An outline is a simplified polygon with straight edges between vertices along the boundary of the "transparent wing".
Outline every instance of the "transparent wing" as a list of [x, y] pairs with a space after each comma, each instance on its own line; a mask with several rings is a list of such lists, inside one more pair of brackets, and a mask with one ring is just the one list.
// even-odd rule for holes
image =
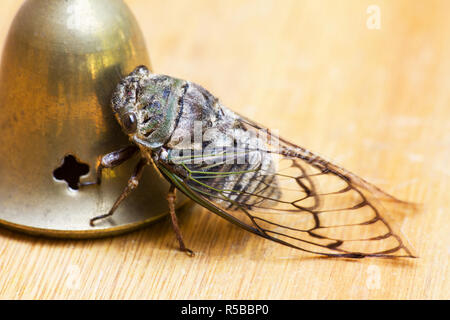
[[241, 118], [237, 127], [240, 133], [231, 135], [236, 139], [242, 139], [242, 132], [252, 133], [253, 140], [245, 138], [246, 143], [236, 141], [228, 148], [212, 148], [200, 157], [190, 150], [161, 161], [158, 165], [162, 173], [182, 191], [192, 199], [213, 212], [249, 231], [270, 240], [308, 252], [331, 256], [357, 258], [368, 257], [414, 257], [387, 220], [387, 213], [380, 202], [386, 200], [399, 206], [406, 204], [344, 169], [306, 150], [273, 135], [266, 129], [249, 120]]

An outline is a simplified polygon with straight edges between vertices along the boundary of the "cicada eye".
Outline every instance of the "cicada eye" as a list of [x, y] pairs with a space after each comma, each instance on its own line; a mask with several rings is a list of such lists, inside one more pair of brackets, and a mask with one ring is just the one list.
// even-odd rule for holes
[[137, 128], [137, 119], [135, 114], [133, 113], [127, 113], [121, 116], [121, 120], [123, 127], [128, 135], [129, 134], [136, 132]]

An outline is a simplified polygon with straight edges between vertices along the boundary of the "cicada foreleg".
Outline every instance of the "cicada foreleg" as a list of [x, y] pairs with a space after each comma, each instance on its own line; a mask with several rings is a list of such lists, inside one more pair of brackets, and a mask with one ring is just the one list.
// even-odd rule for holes
[[170, 215], [171, 217], [172, 226], [179, 244], [180, 248], [181, 251], [185, 252], [188, 256], [192, 257], [194, 256], [194, 252], [186, 247], [178, 223], [178, 221], [175, 210], [176, 194], [176, 190], [173, 184], [171, 186], [167, 196], [168, 203]]
[[128, 181], [127, 185], [121, 194], [117, 199], [112, 207], [107, 214], [100, 215], [95, 217], [90, 220], [90, 226], [94, 226], [95, 221], [106, 218], [112, 216], [123, 200], [125, 200], [128, 196], [138, 185], [143, 173], [143, 170], [148, 163], [148, 160], [144, 158], [141, 158], [137, 165], [133, 174]]
[[118, 166], [131, 158], [139, 149], [136, 145], [131, 145], [121, 149], [107, 154], [99, 157], [97, 162], [96, 173], [96, 180], [92, 181], [80, 182], [79, 187], [94, 185], [100, 185], [102, 180], [102, 170], [105, 168], [113, 168]]

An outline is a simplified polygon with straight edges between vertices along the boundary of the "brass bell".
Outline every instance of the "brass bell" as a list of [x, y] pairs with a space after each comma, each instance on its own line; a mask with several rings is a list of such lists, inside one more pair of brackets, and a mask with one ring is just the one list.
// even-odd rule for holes
[[[112, 218], [105, 220], [93, 227], [89, 225], [89, 219], [108, 211], [125, 186], [137, 161], [137, 157], [114, 169], [104, 171], [102, 186], [91, 186], [76, 190], [78, 181], [94, 180], [97, 157], [130, 144], [113, 116], [110, 106], [110, 96], [120, 78], [132, 71], [138, 64], [150, 65], [142, 34], [135, 19], [127, 6], [121, 0], [51, 0], [47, 1], [29, 0], [22, 5], [13, 22], [5, 43], [0, 70], [0, 169], [0, 224], [29, 233], [62, 237], [94, 237], [119, 233], [152, 222], [168, 213], [166, 196], [169, 186], [153, 168], [147, 167], [140, 185], [121, 205]], [[178, 205], [184, 203], [187, 199], [179, 196]]]

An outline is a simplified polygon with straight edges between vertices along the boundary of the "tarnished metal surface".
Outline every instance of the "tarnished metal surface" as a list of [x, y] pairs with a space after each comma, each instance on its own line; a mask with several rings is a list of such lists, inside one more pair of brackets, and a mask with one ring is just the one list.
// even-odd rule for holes
[[[11, 27], [3, 52], [0, 75], [0, 224], [27, 232], [62, 237], [94, 237], [122, 232], [155, 220], [167, 213], [166, 194], [169, 186], [153, 168], [147, 168], [140, 186], [119, 208], [113, 218], [103, 221], [93, 228], [89, 224], [89, 219], [106, 212], [123, 189], [137, 162], [136, 158], [113, 170], [105, 170], [101, 187], [91, 186], [78, 191], [70, 190], [65, 182], [55, 180], [51, 174], [61, 163], [65, 155], [73, 154], [82, 162], [89, 164], [90, 172], [81, 180], [93, 180], [97, 156], [117, 149], [129, 143], [113, 116], [109, 102], [111, 93], [121, 77], [141, 64], [149, 65], [149, 60], [140, 30], [132, 14], [122, 1], [103, 0], [37, 1], [29, 0], [22, 6]], [[186, 200], [180, 196], [179, 205]]]

